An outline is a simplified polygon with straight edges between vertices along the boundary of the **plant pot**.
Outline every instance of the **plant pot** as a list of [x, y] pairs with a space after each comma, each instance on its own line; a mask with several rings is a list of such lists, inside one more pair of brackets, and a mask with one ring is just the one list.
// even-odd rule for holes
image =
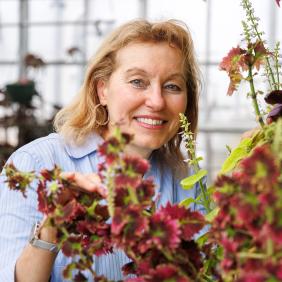
[[6, 92], [9, 99], [10, 101], [18, 103], [24, 105], [30, 105], [33, 95], [37, 94], [36, 90], [35, 89], [35, 85], [34, 81], [27, 81], [25, 82], [18, 82], [6, 85]]

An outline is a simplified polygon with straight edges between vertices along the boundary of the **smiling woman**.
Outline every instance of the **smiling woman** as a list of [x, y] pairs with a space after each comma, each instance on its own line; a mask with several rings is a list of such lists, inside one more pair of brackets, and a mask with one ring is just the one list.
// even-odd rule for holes
[[152, 151], [158, 149], [168, 142], [177, 132], [179, 128], [179, 114], [185, 111], [187, 103], [186, 83], [184, 77], [184, 69], [182, 63], [182, 57], [180, 51], [167, 43], [133, 43], [119, 50], [116, 55], [116, 68], [107, 81], [101, 81], [98, 84], [98, 94], [101, 104], [107, 107], [109, 114], [109, 125], [107, 129], [104, 133], [104, 137], [111, 135], [116, 125], [120, 125], [122, 131], [133, 135], [133, 140], [128, 148], [128, 153], [136, 153], [147, 159], [151, 155]]
[[[9, 159], [21, 171], [39, 171], [44, 168], [51, 169], [57, 164], [66, 172], [65, 177], [72, 177], [81, 188], [87, 192], [95, 191], [102, 194], [106, 192], [99, 187], [100, 182], [97, 173], [100, 157], [97, 152], [97, 147], [114, 132], [117, 125], [122, 131], [133, 135], [133, 140], [126, 148], [126, 153], [141, 156], [150, 160], [151, 169], [143, 178], [153, 176], [156, 184], [155, 196], [158, 196], [158, 206], [164, 205], [168, 202], [175, 203], [187, 197], [196, 198], [199, 192], [198, 185], [187, 191], [182, 190], [179, 182], [184, 175], [191, 173], [185, 163], [179, 147], [181, 140], [179, 118], [179, 113], [184, 113], [191, 124], [191, 130], [196, 133], [198, 114], [199, 75], [191, 36], [185, 25], [176, 21], [169, 21], [153, 23], [141, 20], [137, 20], [125, 24], [114, 31], [104, 42], [89, 65], [85, 80], [75, 100], [57, 114], [54, 124], [57, 132], [34, 141], [16, 151]], [[0, 281], [24, 281], [63, 281], [62, 272], [65, 265], [70, 264], [73, 258], [65, 257], [62, 252], [56, 253], [56, 230], [45, 226], [43, 216], [37, 209], [36, 182], [28, 191], [26, 200], [17, 194], [0, 187], [0, 225], [2, 229], [0, 235]], [[121, 269], [129, 260], [121, 250], [95, 258], [93, 268], [97, 275], [103, 275], [112, 280], [124, 279]], [[198, 205], [192, 204], [191, 209], [199, 209]], [[34, 231], [29, 240], [30, 229]], [[5, 186], [3, 180], [0, 185]], [[88, 277], [91, 282], [91, 273]]]

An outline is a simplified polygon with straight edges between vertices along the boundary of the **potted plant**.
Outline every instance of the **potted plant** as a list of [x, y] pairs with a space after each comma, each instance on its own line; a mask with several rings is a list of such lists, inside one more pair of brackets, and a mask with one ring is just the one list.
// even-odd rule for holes
[[[32, 100], [33, 96], [38, 94], [35, 87], [35, 83], [34, 79], [28, 78], [25, 77], [16, 82], [12, 83], [6, 85], [6, 93], [8, 98], [11, 102], [15, 102], [20, 104], [22, 105], [29, 106]], [[45, 66], [45, 62], [39, 57], [35, 55], [31, 54], [27, 54], [24, 58], [24, 65], [28, 74], [27, 73], [27, 77], [31, 75], [32, 71], [34, 72]]]

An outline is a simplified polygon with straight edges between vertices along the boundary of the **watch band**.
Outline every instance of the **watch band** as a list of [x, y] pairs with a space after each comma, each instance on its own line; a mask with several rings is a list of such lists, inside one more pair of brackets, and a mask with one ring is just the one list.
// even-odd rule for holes
[[34, 247], [42, 249], [47, 250], [53, 253], [58, 253], [59, 250], [56, 244], [51, 243], [40, 239], [39, 238], [40, 224], [41, 223], [37, 222], [33, 225], [29, 240], [29, 243]]

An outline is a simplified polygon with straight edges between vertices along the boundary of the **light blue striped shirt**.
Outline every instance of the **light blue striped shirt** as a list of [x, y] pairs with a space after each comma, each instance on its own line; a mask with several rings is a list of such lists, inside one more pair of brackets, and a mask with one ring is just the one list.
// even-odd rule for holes
[[[37, 194], [35, 185], [28, 190], [26, 199], [21, 193], [9, 190], [4, 182], [5, 177], [2, 173], [0, 180], [0, 282], [10, 282], [14, 281], [14, 271], [16, 262], [28, 240], [33, 224], [37, 221], [41, 221], [43, 216], [37, 209]], [[85, 173], [97, 172], [98, 163], [101, 161], [100, 157], [97, 153], [97, 146], [104, 141], [99, 135], [95, 134], [91, 135], [83, 146], [78, 146], [66, 144], [58, 134], [53, 133], [45, 137], [40, 138], [24, 146], [11, 155], [8, 162], [13, 162], [20, 171], [41, 171], [43, 168], [52, 169], [56, 164], [65, 171], [77, 171]], [[165, 170], [162, 175], [158, 169], [153, 157], [151, 159], [151, 169], [144, 177], [153, 176], [156, 184], [156, 194], [160, 194], [158, 205], [164, 205], [169, 201], [173, 203], [178, 202], [185, 198], [190, 197], [196, 198], [199, 191], [197, 184], [192, 190], [184, 191], [177, 180], [176, 182], [169, 170]], [[108, 279], [115, 280], [122, 280], [123, 276], [120, 268], [129, 260], [122, 251], [117, 250], [112, 254], [106, 255], [95, 258], [95, 262], [93, 268], [98, 275], [105, 275]], [[51, 281], [58, 282], [64, 281], [62, 274], [64, 267], [73, 259], [63, 255], [61, 251], [57, 255], [51, 275]], [[88, 281], [93, 281], [90, 276]], [[191, 208], [196, 209], [195, 205]]]

